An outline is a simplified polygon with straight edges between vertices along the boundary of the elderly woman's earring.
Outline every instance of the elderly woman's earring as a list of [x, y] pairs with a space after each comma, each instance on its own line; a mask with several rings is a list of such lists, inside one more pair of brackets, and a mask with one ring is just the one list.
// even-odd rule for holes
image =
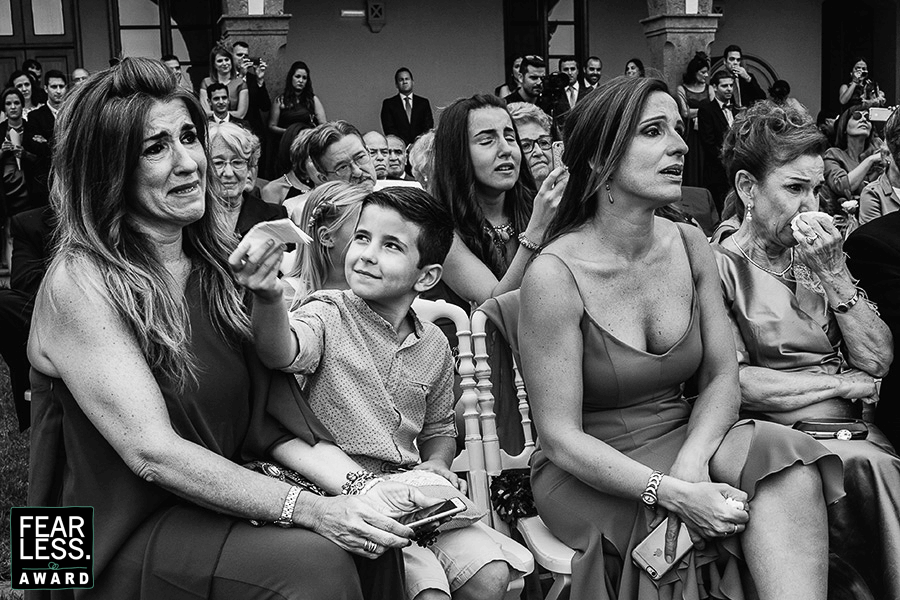
[[609, 182], [608, 181], [605, 185], [608, 197], [608, 200], [611, 205], [614, 204], [614, 197], [612, 196]]
[[751, 209], [752, 211], [753, 205], [750, 203], [748, 203], [745, 216], [745, 220], [748, 222], [752, 221], [752, 214]]

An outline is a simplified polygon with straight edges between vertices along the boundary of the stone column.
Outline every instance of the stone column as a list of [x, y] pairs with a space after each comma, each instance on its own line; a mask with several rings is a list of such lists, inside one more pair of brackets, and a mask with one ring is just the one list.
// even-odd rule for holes
[[283, 12], [285, 0], [264, 0], [263, 14], [249, 14], [250, 4], [257, 5], [253, 0], [222, 0], [223, 13], [219, 20], [222, 35], [230, 44], [238, 40], [246, 41], [250, 47], [251, 56], [261, 57], [268, 63], [265, 80], [267, 88], [273, 97], [280, 94], [289, 64], [285, 56], [285, 51], [291, 16]]
[[697, 51], [709, 52], [709, 47], [715, 39], [718, 20], [722, 15], [712, 13], [712, 0], [697, 0], [697, 13], [688, 14], [685, 7], [691, 0], [647, 0], [649, 17], [641, 21], [648, 41], [651, 59], [649, 66], [659, 70], [672, 91], [682, 82], [682, 76], [689, 61]]

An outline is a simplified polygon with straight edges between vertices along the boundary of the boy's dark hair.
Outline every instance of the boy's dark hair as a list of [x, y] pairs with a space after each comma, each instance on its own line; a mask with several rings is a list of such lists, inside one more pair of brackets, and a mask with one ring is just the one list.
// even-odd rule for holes
[[405, 220], [417, 225], [420, 229], [417, 240], [417, 247], [420, 256], [417, 268], [432, 264], [442, 264], [448, 253], [453, 240], [453, 224], [451, 212], [426, 191], [414, 187], [390, 187], [370, 193], [363, 199], [362, 208], [372, 205], [396, 211]]

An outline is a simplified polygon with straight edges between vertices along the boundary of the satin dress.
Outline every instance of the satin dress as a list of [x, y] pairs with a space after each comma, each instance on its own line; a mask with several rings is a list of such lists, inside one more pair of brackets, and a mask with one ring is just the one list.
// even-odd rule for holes
[[[785, 371], [836, 374], [848, 368], [842, 347], [843, 339], [836, 318], [829, 309], [825, 297], [798, 284], [795, 293], [778, 278], [750, 264], [743, 256], [721, 245], [713, 245], [726, 303], [739, 330], [741, 339], [737, 340], [740, 364]], [[869, 424], [869, 434], [866, 440], [823, 440], [823, 444], [843, 460], [845, 498], [829, 507], [830, 549], [859, 572], [876, 598], [900, 598], [900, 459], [883, 433], [874, 424]], [[858, 407], [845, 400], [849, 410]], [[822, 413], [821, 417], [843, 416]]]
[[[692, 550], [657, 584], [631, 561], [632, 550], [649, 534], [653, 514], [636, 498], [624, 498], [601, 492], [554, 464], [540, 448], [533, 457], [532, 484], [537, 509], [550, 531], [577, 552], [572, 564], [571, 600], [650, 600], [675, 598], [693, 600], [710, 597], [736, 599], [745, 598], [741, 571], [746, 571], [738, 535], [707, 543], [705, 550]], [[600, 439], [631, 458], [663, 473], [668, 472], [685, 440], [693, 402], [683, 396], [683, 385], [701, 365], [703, 349], [699, 319], [699, 302], [695, 288], [689, 325], [680, 339], [666, 352], [658, 354], [636, 349], [605, 330], [585, 309], [581, 322], [583, 345], [583, 428], [586, 433]], [[817, 465], [822, 476], [825, 501], [832, 502], [841, 496], [841, 467], [839, 459], [810, 437], [778, 425], [746, 419], [731, 428], [753, 428], [749, 450], [740, 472], [739, 488], [748, 493], [752, 504], [758, 482], [795, 464]], [[558, 257], [560, 268], [572, 270]]]

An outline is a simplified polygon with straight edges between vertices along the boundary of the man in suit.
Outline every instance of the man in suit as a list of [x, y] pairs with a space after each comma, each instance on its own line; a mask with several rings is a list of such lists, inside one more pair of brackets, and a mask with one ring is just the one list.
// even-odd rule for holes
[[[238, 68], [245, 80], [249, 95], [248, 111], [245, 118], [251, 130], [262, 140], [266, 140], [268, 132], [266, 124], [268, 114], [271, 109], [271, 100], [265, 82], [265, 76], [267, 68], [266, 62], [260, 58], [254, 59], [250, 57], [250, 47], [246, 42], [240, 40], [233, 42], [232, 49]], [[266, 164], [264, 147], [260, 164]]]
[[748, 72], [742, 65], [742, 49], [736, 45], [728, 45], [723, 54], [724, 68], [734, 76], [736, 85], [733, 100], [736, 107], [747, 108], [757, 101], [766, 99], [766, 94], [761, 88], [754, 75]]
[[398, 180], [407, 180], [414, 181], [414, 178], [406, 173], [407, 165], [407, 146], [402, 139], [394, 135], [387, 135], [388, 149], [387, 179]]
[[0, 348], [0, 352], [9, 369], [10, 380], [20, 431], [27, 429], [30, 423], [30, 406], [25, 400], [25, 391], [30, 387], [29, 380], [30, 365], [27, 356], [26, 347], [35, 298], [46, 270], [54, 217], [49, 205], [19, 213], [11, 218], [10, 227], [13, 243], [13, 250], [9, 289], [0, 289]]
[[725, 197], [729, 188], [727, 176], [719, 154], [723, 140], [734, 119], [734, 108], [732, 102], [734, 87], [734, 78], [729, 71], [719, 70], [709, 79], [709, 85], [714, 89], [715, 99], [702, 101], [698, 110], [698, 125], [700, 141], [704, 156], [704, 185], [712, 194], [717, 210], [721, 214]]
[[[873, 220], [856, 229], [847, 239], [844, 248], [849, 257], [848, 264], [852, 274], [859, 279], [859, 284], [865, 291], [870, 299], [878, 305], [881, 317], [891, 330], [894, 341], [895, 365], [900, 337], [900, 212], [893, 212]], [[900, 448], [900, 369], [892, 368], [882, 382], [879, 401], [875, 413], [875, 423], [884, 433], [895, 448]]]
[[565, 56], [559, 59], [558, 67], [559, 71], [569, 77], [569, 83], [565, 89], [565, 98], [566, 110], [574, 107], [577, 102], [582, 99], [587, 92], [586, 88], [579, 82], [579, 69], [577, 61], [574, 56]]
[[411, 144], [420, 135], [428, 131], [435, 126], [429, 99], [413, 94], [413, 77], [410, 70], [403, 66], [395, 72], [395, 84], [398, 90], [398, 95], [385, 99], [382, 104], [381, 117], [382, 128], [385, 135], [395, 135], [399, 137], [407, 144]]
[[316, 185], [331, 181], [342, 181], [352, 184], [360, 184], [372, 188], [376, 180], [376, 174], [373, 160], [364, 143], [362, 135], [356, 127], [345, 121], [339, 120], [325, 123], [314, 128], [307, 139], [308, 154], [313, 168], [312, 178]]
[[210, 123], [223, 123], [230, 122], [238, 125], [246, 129], [251, 130], [248, 121], [231, 115], [229, 111], [229, 104], [228, 89], [225, 85], [218, 82], [214, 82], [207, 87], [207, 92], [211, 108], [213, 113], [209, 118]]
[[597, 88], [602, 75], [602, 69], [603, 65], [601, 59], [596, 56], [591, 56], [585, 61], [584, 70], [583, 95], [589, 93]]
[[67, 92], [67, 76], [60, 71], [56, 70], [48, 70], [44, 77], [44, 89], [47, 99], [46, 103], [28, 114], [28, 120], [37, 132], [36, 140], [46, 140], [37, 147], [32, 173], [32, 186], [30, 190], [33, 206], [39, 206], [47, 203], [49, 199], [49, 176], [51, 168], [53, 137], [56, 117]]

